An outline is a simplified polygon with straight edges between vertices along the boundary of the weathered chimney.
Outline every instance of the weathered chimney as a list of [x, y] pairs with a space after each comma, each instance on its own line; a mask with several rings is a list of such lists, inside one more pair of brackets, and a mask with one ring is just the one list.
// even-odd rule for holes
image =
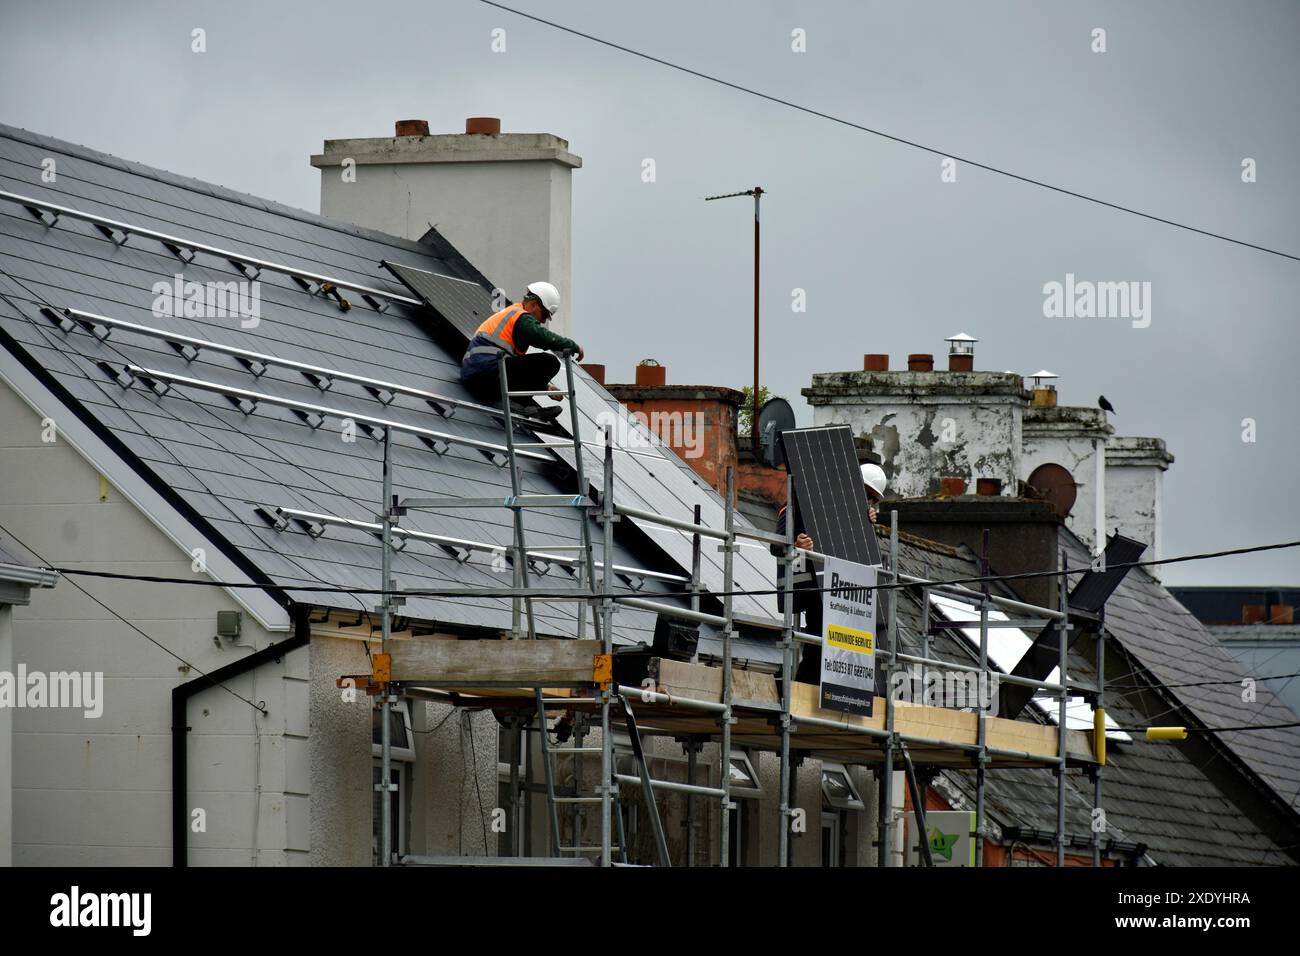
[[512, 300], [518, 299], [527, 283], [544, 279], [558, 286], [564, 304], [554, 323], [556, 331], [567, 334], [571, 328], [571, 174], [583, 161], [569, 151], [567, 141], [548, 133], [501, 133], [500, 119], [476, 116], [466, 121], [465, 133], [430, 135], [426, 120], [398, 120], [395, 137], [326, 140], [321, 154], [311, 156], [311, 164], [321, 170], [321, 215], [414, 240], [420, 239], [432, 225]]

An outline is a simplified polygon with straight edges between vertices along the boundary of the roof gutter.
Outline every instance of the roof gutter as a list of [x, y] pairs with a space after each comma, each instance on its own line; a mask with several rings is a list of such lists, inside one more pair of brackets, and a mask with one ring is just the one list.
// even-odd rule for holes
[[56, 571], [44, 568], [37, 568], [14, 564], [0, 563], [0, 581], [8, 582], [29, 587], [51, 588], [55, 586], [60, 576]]
[[294, 631], [293, 636], [176, 687], [172, 691], [172, 829], [173, 867], [187, 868], [189, 821], [188, 798], [188, 737], [187, 706], [190, 698], [198, 693], [271, 662], [278, 662], [290, 651], [309, 644], [311, 635], [308, 606], [299, 605], [294, 608]]

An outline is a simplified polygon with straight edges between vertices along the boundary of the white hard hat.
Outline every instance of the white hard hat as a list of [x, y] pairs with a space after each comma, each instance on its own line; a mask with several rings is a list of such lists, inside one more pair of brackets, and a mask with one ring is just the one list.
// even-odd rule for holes
[[560, 310], [561, 300], [558, 289], [551, 283], [544, 281], [537, 281], [527, 285], [527, 291], [536, 297], [550, 316], [554, 316]]
[[882, 468], [878, 465], [869, 462], [861, 464], [860, 470], [863, 483], [882, 498], [887, 487], [887, 478]]

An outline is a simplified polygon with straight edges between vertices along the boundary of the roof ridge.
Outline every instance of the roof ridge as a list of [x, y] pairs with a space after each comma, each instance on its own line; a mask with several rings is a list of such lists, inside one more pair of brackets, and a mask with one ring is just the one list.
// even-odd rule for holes
[[286, 218], [329, 229], [340, 233], [403, 247], [408, 251], [428, 255], [429, 246], [418, 241], [341, 221], [256, 195], [190, 176], [186, 176], [44, 134], [0, 123], [0, 138], [7, 138], [39, 148], [48, 148], [124, 172], [145, 177], [180, 188], [200, 193]]

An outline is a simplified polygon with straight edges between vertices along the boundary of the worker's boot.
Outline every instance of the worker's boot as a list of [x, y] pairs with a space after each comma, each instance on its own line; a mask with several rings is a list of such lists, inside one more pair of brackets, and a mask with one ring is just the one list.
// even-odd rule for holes
[[543, 421], [552, 421], [558, 418], [562, 412], [562, 408], [553, 406], [542, 408], [527, 402], [511, 400], [511, 415]]

